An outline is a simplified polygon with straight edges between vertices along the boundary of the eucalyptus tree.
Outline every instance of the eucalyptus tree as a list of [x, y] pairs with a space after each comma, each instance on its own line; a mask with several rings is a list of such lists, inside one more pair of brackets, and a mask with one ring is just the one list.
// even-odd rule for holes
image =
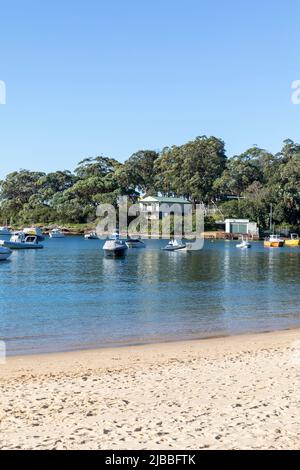
[[144, 194], [150, 195], [155, 193], [155, 164], [159, 157], [159, 155], [156, 151], [150, 150], [140, 150], [132, 155], [117, 171], [117, 178], [121, 188], [125, 194], [129, 193], [135, 195], [137, 191]]
[[175, 194], [189, 198], [195, 203], [200, 202], [207, 202], [214, 197], [213, 185], [215, 180], [222, 175], [226, 162], [225, 146], [223, 141], [214, 137], [201, 136], [192, 141], [180, 146], [175, 146], [163, 149], [160, 158], [155, 162], [156, 184], [156, 190], [164, 194], [171, 195]]
[[221, 194], [234, 195], [241, 198], [242, 193], [254, 182], [263, 182], [263, 172], [261, 168], [260, 161], [261, 151], [255, 147], [249, 149], [241, 154], [228, 159], [226, 166], [222, 175], [214, 183], [214, 190]]
[[0, 182], [0, 202], [2, 219], [6, 218], [13, 221], [18, 219], [18, 214], [23, 208], [25, 204], [29, 202], [30, 197], [36, 195], [39, 187], [38, 184], [39, 179], [46, 174], [42, 172], [35, 172], [23, 169], [9, 174], [8, 174], [6, 178]]

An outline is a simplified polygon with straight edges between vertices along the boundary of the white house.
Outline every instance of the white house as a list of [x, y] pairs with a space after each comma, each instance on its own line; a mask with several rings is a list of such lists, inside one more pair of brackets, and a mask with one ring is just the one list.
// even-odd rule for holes
[[150, 197], [150, 196], [139, 200], [140, 209], [142, 213], [148, 213], [152, 219], [158, 219], [170, 215], [170, 211], [173, 205], [179, 206], [183, 215], [184, 211], [188, 211], [192, 210], [192, 203], [183, 198], [163, 197]]
[[258, 223], [252, 222], [251, 223], [249, 219], [226, 219], [225, 222], [225, 232], [229, 234], [241, 234], [254, 236], [258, 236], [259, 234], [259, 230], [257, 224]]

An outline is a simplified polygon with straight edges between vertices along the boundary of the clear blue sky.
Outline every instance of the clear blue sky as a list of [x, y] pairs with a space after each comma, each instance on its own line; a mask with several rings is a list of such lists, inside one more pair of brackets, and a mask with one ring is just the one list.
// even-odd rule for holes
[[54, 0], [42, 2], [37, 0], [0, 1], [0, 79], [7, 83], [7, 104], [0, 107], [0, 177], [13, 170], [23, 168], [44, 170], [73, 169], [81, 158], [103, 154], [125, 161], [134, 151], [145, 148], [160, 149], [167, 145], [180, 144], [199, 135], [215, 135], [225, 140], [228, 155], [240, 152], [255, 143], [276, 152], [287, 137], [300, 141], [300, 107], [291, 104], [291, 82], [300, 78], [299, 39], [300, 4], [296, 1], [253, 0], [246, 3], [239, 0], [218, 1], [194, 0]]

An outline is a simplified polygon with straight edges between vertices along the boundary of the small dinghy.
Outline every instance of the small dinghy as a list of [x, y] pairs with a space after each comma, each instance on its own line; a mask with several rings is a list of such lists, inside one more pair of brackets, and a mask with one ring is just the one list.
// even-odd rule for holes
[[246, 249], [251, 248], [251, 244], [248, 240], [247, 238], [246, 241], [243, 237], [241, 240], [241, 243], [237, 244], [236, 247], [242, 249]]
[[86, 240], [96, 240], [96, 239], [98, 240], [99, 238], [96, 232], [97, 231], [92, 231], [92, 232], [85, 234], [84, 237]]
[[51, 230], [50, 234], [49, 232], [49, 237], [52, 238], [65, 238], [65, 237], [64, 233], [60, 230], [56, 228], [56, 229]]
[[179, 251], [187, 251], [187, 245], [181, 242], [180, 243], [176, 240], [170, 240], [170, 242], [163, 248], [161, 249], [164, 251], [172, 251], [170, 252]]
[[128, 248], [144, 248], [146, 247], [145, 243], [140, 239], [142, 238], [135, 238], [127, 237], [129, 238], [125, 242]]
[[38, 241], [38, 240], [37, 236], [29, 235], [25, 236], [24, 232], [17, 232], [12, 235], [12, 236], [9, 241], [0, 240], [0, 245], [6, 248], [13, 249], [41, 249], [44, 247]]
[[0, 246], [0, 261], [2, 261], [6, 260], [11, 256], [12, 252], [10, 249], [2, 246]]
[[120, 240], [119, 233], [116, 232], [106, 241], [103, 247], [104, 253], [107, 257], [121, 257], [125, 256], [128, 249], [127, 245], [126, 244], [123, 240]]

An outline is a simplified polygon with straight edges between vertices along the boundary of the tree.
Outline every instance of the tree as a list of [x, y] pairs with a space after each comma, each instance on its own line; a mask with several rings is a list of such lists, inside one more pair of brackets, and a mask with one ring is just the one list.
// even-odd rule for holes
[[81, 179], [86, 179], [90, 177], [104, 177], [109, 174], [114, 173], [122, 164], [117, 161], [117, 160], [103, 156], [98, 156], [94, 158], [87, 158], [81, 161], [78, 166], [75, 170], [75, 174]]
[[263, 180], [263, 173], [260, 167], [260, 161], [259, 159], [261, 150], [254, 147], [241, 154], [228, 159], [226, 167], [221, 177], [214, 182], [214, 190], [221, 194], [233, 195], [240, 197], [245, 190], [255, 181], [262, 182]]
[[192, 199], [194, 203], [203, 202], [207, 202], [214, 197], [213, 184], [216, 179], [220, 177], [225, 167], [226, 159], [224, 143], [223, 141], [214, 137], [201, 136], [192, 141], [179, 147], [175, 146], [171, 148], [164, 149], [160, 157], [155, 164], [156, 180], [156, 189], [164, 194], [170, 195], [174, 194]]
[[52, 201], [52, 206], [55, 213], [55, 219], [62, 223], [83, 223], [86, 221], [88, 214], [87, 207], [82, 204], [80, 200], [72, 195], [72, 193], [67, 190], [62, 193], [56, 193]]
[[125, 193], [129, 192], [135, 194], [136, 189], [145, 194], [150, 195], [155, 193], [155, 163], [160, 156], [157, 152], [150, 150], [140, 150], [132, 155], [118, 171], [117, 178], [120, 185]]
[[49, 201], [56, 193], [65, 191], [70, 188], [74, 185], [78, 178], [71, 172], [67, 170], [63, 171], [58, 171], [46, 174], [41, 177], [37, 182], [38, 191], [40, 195], [44, 202]]
[[[74, 209], [79, 215], [78, 207], [82, 206], [82, 212], [79, 216], [80, 220], [84, 217], [91, 219], [96, 219], [96, 207], [102, 200], [116, 205], [118, 188], [116, 172], [122, 165], [117, 160], [102, 156], [94, 158], [90, 158], [83, 160], [75, 170], [77, 178], [73, 185], [64, 192], [66, 199], [63, 203], [68, 210], [68, 204], [71, 204], [72, 219], [74, 216]], [[60, 199], [56, 197], [55, 202], [57, 210]]]
[[14, 172], [7, 175], [6, 179], [0, 182], [0, 197], [2, 217], [10, 220], [16, 220], [20, 211], [22, 210], [24, 205], [29, 201], [30, 197], [35, 195], [38, 190], [38, 180], [45, 175], [45, 173], [39, 172], [33, 172], [26, 170], [21, 170], [18, 172]]

